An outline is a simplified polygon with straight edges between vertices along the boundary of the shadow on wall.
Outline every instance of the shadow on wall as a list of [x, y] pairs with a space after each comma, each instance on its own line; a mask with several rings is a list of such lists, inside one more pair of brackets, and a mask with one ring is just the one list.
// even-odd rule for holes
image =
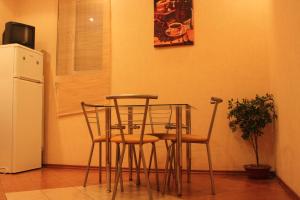
[[5, 23], [9, 21], [13, 21], [14, 15], [13, 9], [14, 7], [12, 1], [0, 1], [0, 33], [0, 44], [2, 44], [2, 34], [5, 28]]
[[300, 112], [299, 114], [300, 105], [298, 100], [300, 96], [300, 92], [299, 88], [300, 82], [299, 76], [300, 72], [300, 42], [299, 38], [300, 32], [300, 0], [288, 0], [284, 1], [278, 0], [273, 0], [272, 3], [273, 4], [270, 27], [270, 37], [272, 40], [270, 43], [270, 53], [271, 79], [272, 93], [277, 97], [276, 100], [278, 108], [278, 116], [279, 116], [276, 134], [276, 161], [277, 173], [280, 178], [300, 196], [300, 183], [299, 185], [300, 175], [299, 171], [300, 165], [299, 155], [300, 151], [299, 145], [300, 139], [299, 130]]
[[[59, 130], [57, 114], [57, 100], [55, 92], [56, 91], [55, 86], [55, 72], [52, 71], [51, 64], [51, 54], [44, 50], [41, 51], [44, 55], [44, 129], [43, 150], [43, 163], [47, 163], [49, 150], [48, 147], [49, 147], [51, 142], [50, 138], [54, 137], [49, 135], [54, 133], [59, 134]], [[57, 152], [60, 152], [60, 149], [56, 149]], [[57, 139], [56, 138], [56, 142], [61, 142]], [[56, 146], [60, 146], [62, 145], [58, 145]]]

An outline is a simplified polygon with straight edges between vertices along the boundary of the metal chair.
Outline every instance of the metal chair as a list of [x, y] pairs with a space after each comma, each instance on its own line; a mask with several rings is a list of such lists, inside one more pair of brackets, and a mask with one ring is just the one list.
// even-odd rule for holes
[[[86, 185], [90, 168], [90, 166], [94, 150], [94, 147], [98, 142], [99, 146], [99, 170], [98, 168], [99, 174], [99, 183], [103, 182], [102, 181], [102, 143], [106, 143], [106, 135], [102, 135], [101, 133], [100, 120], [99, 113], [103, 111], [105, 106], [101, 105], [93, 104], [89, 104], [82, 102], [81, 101], [81, 105], [86, 122], [90, 137], [92, 142], [89, 156], [88, 163], [83, 186], [86, 187]], [[120, 127], [117, 125], [112, 125], [111, 127], [112, 131], [114, 129], [125, 129], [124, 125]], [[115, 156], [118, 157], [118, 154]], [[108, 156], [111, 157], [111, 155]]]
[[102, 143], [106, 141], [106, 137], [105, 135], [101, 135], [99, 112], [104, 107], [101, 105], [97, 105], [87, 104], [81, 101], [81, 105], [83, 112], [87, 125], [91, 140], [92, 141], [91, 148], [88, 161], [88, 164], [85, 177], [83, 186], [86, 187], [86, 185], [90, 168], [90, 166], [93, 154], [95, 144], [98, 143], [99, 145], [99, 183], [103, 182], [102, 181], [101, 169], [102, 167]]
[[168, 105], [155, 105], [149, 107], [149, 117], [151, 128], [151, 133], [148, 134], [153, 135], [163, 140], [169, 134], [170, 127], [172, 126], [171, 122], [172, 114], [172, 106]]
[[[166, 146], [166, 148], [167, 152], [170, 146], [168, 143], [169, 140], [177, 138], [176, 137], [176, 133], [170, 131], [175, 130], [176, 130], [176, 123], [172, 123], [172, 119], [173, 109], [172, 105], [167, 105], [161, 104], [163, 105], [158, 105], [150, 106], [149, 109], [149, 115], [151, 127], [151, 132], [148, 134], [158, 137], [159, 139], [164, 141]], [[149, 173], [150, 173], [153, 157], [153, 152], [152, 150], [150, 156], [149, 169]], [[190, 154], [189, 154], [187, 150], [187, 167], [189, 167], [191, 162]], [[185, 129], [187, 134], [187, 130], [191, 127], [187, 124], [182, 124], [182, 129]], [[187, 177], [189, 183], [190, 181], [190, 170], [187, 171]], [[189, 145], [187, 142], [187, 149], [189, 149]], [[189, 104], [185, 106], [189, 106], [189, 110], [190, 108]], [[166, 155], [169, 156], [171, 155]]]
[[[154, 148], [155, 159], [156, 157], [156, 152], [155, 143], [160, 140], [157, 137], [149, 135], [145, 135], [145, 129], [149, 104], [150, 99], [157, 99], [157, 96], [147, 95], [118, 95], [116, 96], [108, 96], [107, 99], [109, 100], [113, 100], [116, 112], [119, 127], [123, 125], [120, 112], [120, 106], [118, 102], [120, 100], [126, 99], [127, 101], [130, 100], [145, 100], [145, 103], [138, 106], [142, 106], [144, 108], [142, 113], [140, 113], [142, 116], [142, 120], [140, 126], [141, 126], [141, 130], [139, 135], [135, 134], [125, 134], [123, 129], [120, 129], [120, 135], [111, 137], [111, 142], [118, 144], [122, 144], [122, 149], [119, 160], [118, 165], [113, 193], [112, 199], [114, 200], [116, 197], [117, 189], [119, 181], [122, 171], [122, 165], [125, 153], [126, 146], [133, 145], [139, 145], [139, 160], [138, 166], [140, 166], [140, 162], [142, 161], [147, 187], [148, 195], [149, 199], [151, 200], [153, 199], [150, 184], [148, 177], [148, 171], [144, 154], [143, 145], [146, 144], [152, 144], [152, 148]], [[156, 177], [157, 179], [157, 185], [159, 181], [158, 178], [158, 173]], [[156, 161], [156, 170], [157, 168], [157, 159]], [[139, 167], [136, 168], [139, 170]]]
[[[153, 106], [149, 106], [149, 117], [151, 129], [151, 132], [146, 134], [155, 136], [164, 141], [166, 146], [166, 149], [168, 149], [168, 142], [167, 140], [171, 137], [176, 137], [175, 133], [170, 133], [171, 127], [174, 125], [171, 123], [172, 113], [172, 106], [170, 105], [157, 105]], [[150, 155], [149, 168], [148, 166], [149, 171], [149, 175], [150, 173], [151, 167], [153, 159], [153, 148]]]
[[[215, 194], [215, 187], [213, 175], [213, 170], [212, 166], [210, 148], [209, 144], [215, 119], [217, 108], [220, 103], [222, 103], [223, 100], [219, 98], [215, 97], [211, 97], [210, 103], [214, 105], [214, 108], [212, 113], [211, 120], [209, 126], [207, 137], [204, 138], [198, 135], [188, 134], [186, 134], [182, 135], [182, 143], [197, 144], [202, 144], [206, 145], [208, 160], [209, 168], [211, 183], [211, 188], [212, 194]], [[165, 173], [165, 178], [164, 180], [163, 191], [164, 194], [166, 186], [169, 181], [172, 171], [172, 163], [176, 161], [174, 161], [175, 153], [175, 148], [176, 138], [171, 138], [169, 139], [173, 142], [172, 143], [168, 149]]]

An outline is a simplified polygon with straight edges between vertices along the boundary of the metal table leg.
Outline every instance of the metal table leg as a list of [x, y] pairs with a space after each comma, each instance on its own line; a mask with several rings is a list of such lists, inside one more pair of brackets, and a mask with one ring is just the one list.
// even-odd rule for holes
[[[186, 154], [187, 166], [186, 164], [187, 170], [187, 182], [190, 183], [191, 181], [191, 145], [190, 143], [186, 143]], [[186, 134], [191, 134], [191, 106], [189, 105], [187, 105], [185, 109], [186, 109]]]
[[181, 106], [177, 106], [176, 109], [176, 173], [177, 189], [177, 195], [180, 196], [182, 195], [182, 141], [181, 143], [182, 135], [182, 108]]
[[105, 118], [106, 142], [106, 172], [107, 190], [109, 192], [111, 192], [111, 145], [110, 141], [111, 133], [111, 109], [110, 107], [106, 107], [105, 110]]
[[[132, 171], [133, 165], [133, 145], [130, 145], [129, 143], [128, 148], [128, 158], [129, 174], [129, 181], [132, 181], [132, 173], [133, 169]], [[133, 134], [133, 107], [129, 106], [128, 109], [128, 132], [129, 134]]]

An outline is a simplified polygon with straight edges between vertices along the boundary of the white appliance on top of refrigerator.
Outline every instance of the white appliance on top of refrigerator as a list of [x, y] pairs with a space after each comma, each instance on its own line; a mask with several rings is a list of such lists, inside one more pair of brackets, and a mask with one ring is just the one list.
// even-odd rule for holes
[[43, 53], [17, 44], [10, 44], [8, 45], [0, 45], [0, 172], [5, 173], [15, 173], [41, 167], [42, 147], [43, 125]]

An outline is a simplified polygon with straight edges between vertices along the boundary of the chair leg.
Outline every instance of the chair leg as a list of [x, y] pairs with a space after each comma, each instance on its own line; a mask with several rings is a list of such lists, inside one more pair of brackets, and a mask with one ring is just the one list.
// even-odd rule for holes
[[157, 158], [156, 147], [155, 143], [152, 143], [152, 147], [154, 156], [154, 160], [156, 175], [156, 177], [157, 191], [161, 190], [160, 189], [159, 177], [158, 170], [158, 165]]
[[191, 183], [191, 143], [186, 143], [187, 148], [185, 149], [187, 149], [186, 153], [187, 169], [187, 182], [190, 183]]
[[169, 165], [167, 180], [168, 189], [170, 189], [170, 184], [171, 174], [173, 177], [174, 180], [175, 178], [174, 179], [173, 164], [173, 146], [171, 143], [170, 147], [169, 158]]
[[107, 141], [105, 145], [105, 155], [106, 153], [105, 157], [106, 177], [106, 182], [107, 192], [111, 192], [111, 172], [112, 174], [111, 167], [111, 157], [112, 159], [111, 150], [111, 142], [109, 141]]
[[101, 185], [102, 181], [102, 144], [103, 143], [99, 142], [99, 166], [98, 170], [99, 176], [99, 182]]
[[83, 187], [87, 187], [86, 186], [87, 181], [90, 168], [90, 166], [93, 154], [94, 148], [94, 143], [92, 143], [92, 144], [89, 157], [88, 164], [85, 177]]
[[122, 169], [121, 167], [120, 178], [120, 182], [121, 192], [124, 192], [124, 188], [123, 179]]
[[[120, 145], [118, 144], [116, 144], [116, 155], [115, 168], [117, 171], [119, 160], [120, 162]], [[121, 170], [120, 180], [121, 192], [122, 192], [124, 191], [123, 182], [122, 172]], [[117, 173], [115, 173], [115, 183], [117, 178]]]
[[139, 152], [139, 157], [137, 163], [136, 172], [137, 174], [136, 185], [140, 185], [140, 168], [142, 156], [141, 158], [141, 152]]
[[125, 153], [126, 148], [126, 144], [123, 144], [123, 146], [121, 156], [118, 162], [118, 165], [116, 175], [116, 180], [114, 186], [113, 194], [112, 196], [112, 200], [115, 200], [117, 191], [118, 184], [120, 177], [122, 170], [121, 172], [122, 166], [122, 165]]
[[132, 144], [132, 151], [135, 165], [136, 169], [136, 173], [137, 172], [138, 164], [136, 153], [134, 144], [133, 146]]
[[149, 165], [148, 170], [148, 175], [149, 177], [150, 173], [153, 157], [153, 152], [154, 154], [153, 150], [154, 151], [153, 147], [152, 147], [150, 155]]
[[[171, 169], [173, 170], [171, 170], [173, 178], [174, 183], [175, 181], [175, 185], [176, 191], [178, 191], [178, 187], [177, 176], [177, 168], [176, 161], [177, 163], [175, 156], [176, 155], [175, 152], [176, 148], [175, 150], [175, 143], [172, 143], [172, 148], [171, 161]], [[172, 167], [173, 164], [174, 167]]]
[[169, 190], [171, 186], [170, 184], [171, 180], [171, 175], [172, 177], [172, 178], [175, 183], [176, 189], [177, 189], [176, 175], [176, 171], [175, 166], [176, 168], [175, 161], [175, 145], [173, 142], [170, 146], [169, 151], [169, 168], [167, 176], [167, 183]]
[[169, 148], [167, 148], [167, 158], [165, 166], [164, 179], [163, 187], [161, 192], [163, 193], [161, 194], [165, 194], [166, 191], [167, 179], [169, 167], [169, 157], [170, 159], [169, 155], [170, 151], [169, 153]]
[[111, 192], [111, 179], [112, 175], [111, 177], [112, 169], [111, 170], [112, 166], [112, 143], [110, 141], [105, 145], [108, 145], [107, 149], [108, 151], [108, 170], [107, 168], [108, 173], [106, 177], [107, 177], [107, 191], [110, 192]]
[[164, 140], [165, 142], [166, 149], [170, 148], [169, 147], [168, 141], [166, 140]]
[[213, 173], [211, 158], [209, 144], [206, 144], [208, 159], [209, 167], [211, 182], [211, 186], [212, 194], [215, 195], [215, 187]]
[[143, 149], [143, 145], [140, 145], [140, 153], [142, 160], [144, 171], [145, 179], [147, 186], [148, 196], [149, 200], [153, 200], [151, 189], [151, 188], [148, 176], [147, 167], [146, 163]]
[[165, 192], [166, 187], [167, 183], [167, 179], [169, 174], [169, 172], [170, 156], [171, 158], [170, 153], [171, 146], [169, 147], [167, 147], [167, 155], [165, 167], [164, 177], [164, 181], [162, 190], [162, 194], [166, 193]]
[[120, 159], [119, 156], [120, 158], [119, 152], [120, 154], [119, 145], [120, 144], [116, 144], [116, 152], [115, 167], [116, 172], [115, 175], [115, 181], [114, 179], [115, 183], [117, 178], [117, 174], [118, 164]]
[[136, 177], [137, 175], [136, 181], [136, 185], [139, 185], [140, 183], [139, 168], [139, 161], [138, 163], [136, 152], [135, 147], [136, 146], [132, 145], [132, 148], [134, 160], [136, 169]]
[[130, 143], [128, 146], [128, 158], [129, 172], [129, 181], [132, 181], [132, 169], [133, 161], [133, 157], [132, 152], [133, 154], [132, 146]]

